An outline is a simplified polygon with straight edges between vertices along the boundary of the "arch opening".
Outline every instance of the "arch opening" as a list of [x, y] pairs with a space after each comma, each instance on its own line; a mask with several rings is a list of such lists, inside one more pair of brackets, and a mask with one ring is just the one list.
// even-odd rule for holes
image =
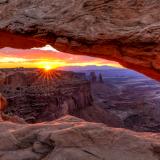
[[[154, 160], [160, 157], [159, 135], [160, 129], [160, 113], [159, 108], [160, 86], [159, 82], [160, 78], [160, 0], [51, 0], [0, 0], [0, 122], [0, 137], [3, 143], [0, 144], [1, 154], [2, 159], [81, 159], [105, 159], [109, 157], [112, 159], [122, 158], [120, 159], [149, 159]], [[138, 133], [124, 129], [125, 128], [137, 131], [158, 132], [157, 134], [149, 133]], [[53, 48], [43, 47], [49, 45], [55, 48], [54, 61], [50, 59], [53, 58]], [[68, 53], [73, 55], [66, 61], [64, 59]], [[89, 56], [87, 59], [78, 57], [75, 55], [82, 55]], [[47, 54], [49, 48], [52, 50], [52, 54]], [[83, 61], [83, 66], [79, 66], [80, 64], [78, 60]], [[99, 122], [105, 124], [90, 123], [88, 122]], [[63, 117], [58, 120], [51, 121], [60, 117]], [[94, 64], [94, 66], [85, 66], [90, 64]], [[5, 121], [17, 122], [16, 123], [4, 122]], [[41, 52], [36, 49], [41, 47]], [[25, 124], [28, 123], [38, 123], [39, 124]], [[32, 54], [27, 53], [28, 49]], [[66, 65], [70, 63], [74, 66]], [[119, 129], [112, 128], [117, 126]], [[45, 51], [45, 55], [41, 53]], [[97, 58], [102, 58], [97, 61]]]
[[82, 118], [88, 121], [101, 122], [114, 127], [119, 127], [131, 129], [137, 131], [146, 131], [159, 132], [158, 127], [160, 123], [159, 118], [160, 113], [158, 108], [160, 92], [159, 93], [160, 86], [159, 82], [137, 72], [130, 70], [115, 62], [93, 57], [63, 53], [53, 48], [49, 45], [42, 47], [35, 47], [31, 49], [15, 49], [7, 47], [0, 50], [1, 61], [0, 59], [1, 83], [0, 88], [3, 95], [7, 97], [8, 105], [4, 113], [10, 116], [17, 116], [24, 119], [29, 123], [34, 123], [56, 119], [64, 115], [69, 114]]
[[1, 38], [0, 41], [0, 48], [8, 47], [21, 49], [42, 48], [47, 45], [49, 45], [58, 50], [61, 52], [67, 53], [75, 55], [84, 55], [91, 56], [99, 58], [103, 58], [108, 60], [115, 61], [119, 63], [123, 66], [127, 68], [132, 69], [139, 72], [144, 74], [154, 79], [158, 80], [160, 79], [159, 66], [159, 57], [158, 55], [159, 51], [158, 49], [159, 45], [155, 43], [145, 43], [135, 44], [137, 43], [129, 44], [122, 44], [118, 41], [106, 42], [101, 43], [101, 41], [97, 43], [98, 42], [90, 42], [82, 39], [78, 40], [71, 39], [67, 37], [58, 37], [53, 34], [49, 35], [48, 34], [43, 37], [39, 37], [31, 35], [24, 34], [17, 34], [4, 31], [1, 30], [0, 33]]

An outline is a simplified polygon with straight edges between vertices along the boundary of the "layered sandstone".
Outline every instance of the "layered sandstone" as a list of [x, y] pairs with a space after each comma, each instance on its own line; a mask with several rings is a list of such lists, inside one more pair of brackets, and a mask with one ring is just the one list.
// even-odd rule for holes
[[45, 71], [30, 69], [31, 70], [23, 69], [16, 70], [12, 69], [7, 69], [3, 72], [8, 72], [4, 81], [0, 86], [0, 90], [7, 99], [8, 103], [8, 106], [4, 112], [12, 116], [16, 115], [23, 118], [28, 122], [37, 122], [50, 121], [58, 118], [67, 114], [73, 114], [87, 108], [87, 107], [91, 106], [93, 102], [91, 92], [90, 85], [89, 81], [86, 80], [84, 75], [76, 73], [70, 72], [55, 71], [51, 71], [47, 74]]
[[160, 9], [159, 0], [154, 0], [150, 1], [146, 0], [89, 0], [20, 0], [1, 0], [0, 3], [0, 47], [10, 46], [16, 48], [29, 48], [37, 46], [43, 46], [46, 44], [50, 44], [54, 47], [62, 51], [77, 54], [83, 54], [92, 56], [96, 56], [117, 61], [126, 67], [131, 68], [155, 78], [160, 79], [159, 71], [160, 67], [159, 62], [160, 58]]
[[[8, 115], [3, 115], [3, 120], [10, 120], [15, 119], [14, 121], [22, 122], [20, 117], [24, 119], [27, 123], [34, 123], [47, 121], [51, 121], [58, 118], [68, 114], [82, 118], [88, 121], [104, 123], [110, 126], [118, 127], [122, 127], [121, 119], [117, 116], [106, 111], [100, 107], [94, 105], [91, 90], [90, 82], [86, 79], [85, 74], [81, 73], [68, 72], [64, 71], [51, 71], [47, 73], [42, 70], [32, 69], [1, 69], [6, 75], [3, 82], [0, 86], [0, 90], [7, 99], [8, 107], [3, 111]], [[17, 116], [19, 117], [17, 120]]]

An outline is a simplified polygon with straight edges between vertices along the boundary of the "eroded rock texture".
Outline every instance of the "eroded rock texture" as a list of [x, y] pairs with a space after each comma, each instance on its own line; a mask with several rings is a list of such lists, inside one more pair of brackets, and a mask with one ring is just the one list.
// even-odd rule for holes
[[85, 74], [71, 72], [57, 71], [51, 71], [47, 73], [45, 71], [36, 69], [4, 69], [4, 73], [6, 73], [6, 76], [0, 86], [1, 93], [6, 97], [9, 106], [5, 109], [5, 113], [9, 114], [11, 116], [16, 115], [31, 123], [49, 121], [56, 119], [63, 116], [67, 114], [74, 114], [83, 110], [92, 105], [93, 103], [90, 86], [90, 82], [85, 79]]
[[155, 78], [160, 79], [160, 61], [160, 9], [159, 0], [122, 0], [55, 0], [1, 0], [0, 3], [0, 47], [10, 46], [17, 48], [28, 48], [38, 46], [43, 46], [46, 44], [50, 44], [54, 47], [62, 51], [77, 54], [82, 54], [101, 57], [117, 61], [123, 65], [146, 74]]
[[[8, 104], [6, 108], [2, 110], [2, 120], [9, 120], [13, 122], [17, 122], [24, 123], [24, 121], [31, 123], [35, 123], [54, 120], [68, 114], [93, 122], [104, 123], [110, 126], [115, 127], [123, 127], [122, 122], [118, 116], [111, 114], [103, 109], [97, 105], [96, 107], [93, 101], [90, 82], [86, 78], [85, 73], [78, 73], [62, 71], [51, 71], [47, 73], [42, 70], [36, 69], [20, 69], [1, 69], [2, 73], [2, 77], [0, 85], [0, 90], [2, 94], [6, 97]], [[4, 102], [0, 99], [2, 103]]]
[[123, 129], [116, 129], [107, 127], [102, 124], [90, 123], [74, 117], [66, 116], [53, 122], [34, 124], [16, 124], [9, 122], [1, 122], [0, 125], [0, 159], [5, 160], [42, 160], [83, 160], [116, 160], [120, 158], [122, 160], [143, 160], [147, 159], [152, 160], [159, 160], [160, 156], [159, 152], [160, 146], [159, 140], [160, 138], [159, 134], [138, 133]]

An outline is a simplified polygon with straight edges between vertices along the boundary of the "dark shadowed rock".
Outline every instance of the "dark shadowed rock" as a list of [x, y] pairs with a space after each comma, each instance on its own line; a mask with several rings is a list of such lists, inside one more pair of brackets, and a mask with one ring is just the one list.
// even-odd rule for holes
[[0, 4], [4, 4], [9, 2], [9, 0], [0, 0]]

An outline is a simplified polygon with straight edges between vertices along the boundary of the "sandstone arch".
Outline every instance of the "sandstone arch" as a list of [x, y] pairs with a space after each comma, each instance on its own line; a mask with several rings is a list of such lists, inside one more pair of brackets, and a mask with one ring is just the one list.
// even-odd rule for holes
[[160, 79], [160, 5], [160, 0], [122, 0], [54, 0], [0, 0], [0, 48], [7, 46], [18, 48], [27, 48], [44, 46], [46, 44], [50, 44], [58, 50], [75, 54], [81, 54], [100, 57], [120, 62], [124, 66], [138, 71], [156, 79]]

